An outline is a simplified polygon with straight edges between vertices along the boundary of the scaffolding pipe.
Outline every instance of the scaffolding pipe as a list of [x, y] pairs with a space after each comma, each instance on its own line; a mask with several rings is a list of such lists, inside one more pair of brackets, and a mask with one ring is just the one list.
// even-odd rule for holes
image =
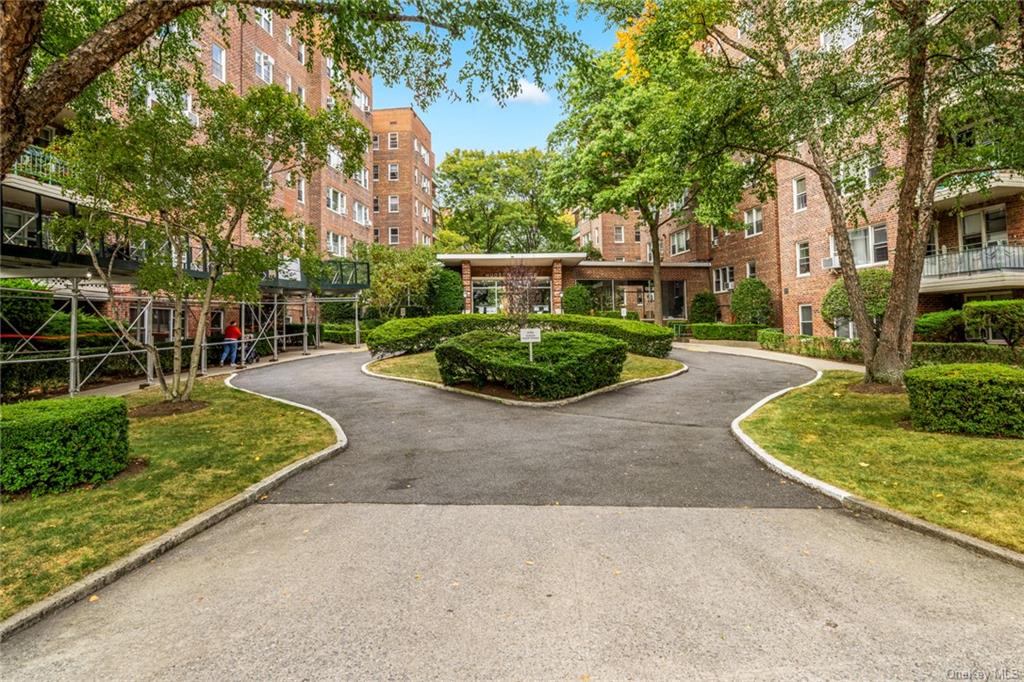
[[239, 344], [241, 352], [241, 357], [238, 361], [238, 367], [246, 367], [246, 344], [245, 340], [246, 334], [246, 317], [245, 313], [247, 304], [245, 302], [241, 302], [240, 307], [240, 319], [241, 339], [239, 340]]
[[280, 342], [280, 335], [278, 309], [278, 295], [276, 292], [273, 297], [273, 322], [274, 336], [272, 345], [273, 351], [273, 356], [270, 361], [275, 363], [279, 358], [279, 351], [278, 346]]
[[79, 391], [80, 360], [78, 353], [78, 305], [80, 292], [79, 287], [79, 281], [77, 277], [71, 279], [70, 322], [69, 359], [69, 394], [74, 397]]
[[315, 307], [315, 346], [317, 349], [321, 348], [321, 307], [318, 303]]
[[[154, 297], [150, 296], [146, 304], [144, 316], [145, 334], [144, 333], [145, 342], [149, 347], [154, 347], [153, 318]], [[156, 369], [155, 365], [156, 359], [156, 353], [147, 351], [146, 383], [149, 385], [155, 384], [155, 379]]]
[[355, 296], [354, 308], [355, 322], [355, 345], [357, 348], [360, 344], [360, 332], [359, 309], [359, 292], [357, 292]]
[[307, 292], [303, 298], [303, 308], [302, 312], [303, 318], [303, 355], [309, 355], [308, 346], [308, 307], [309, 295]]

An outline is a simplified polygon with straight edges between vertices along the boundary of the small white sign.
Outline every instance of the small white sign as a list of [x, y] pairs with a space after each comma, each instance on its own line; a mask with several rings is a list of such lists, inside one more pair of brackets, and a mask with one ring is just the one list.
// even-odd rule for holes
[[626, 307], [621, 307], [620, 312], [622, 318], [626, 318], [628, 312]]
[[526, 343], [535, 343], [541, 341], [541, 328], [522, 328], [520, 331], [520, 341]]

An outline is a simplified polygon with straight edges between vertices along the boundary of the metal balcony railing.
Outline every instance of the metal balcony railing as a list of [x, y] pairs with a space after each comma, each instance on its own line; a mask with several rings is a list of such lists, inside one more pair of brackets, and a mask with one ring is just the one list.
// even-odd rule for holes
[[44, 149], [37, 146], [31, 145], [21, 154], [11, 170], [15, 174], [32, 178], [50, 184], [61, 184], [61, 180], [66, 177], [68, 172], [66, 164], [60, 158]]
[[1006, 244], [1004, 245], [992, 245], [980, 248], [934, 254], [925, 258], [923, 277], [941, 277], [970, 275], [976, 273], [1003, 270], [1013, 270], [1024, 271], [1024, 245]]

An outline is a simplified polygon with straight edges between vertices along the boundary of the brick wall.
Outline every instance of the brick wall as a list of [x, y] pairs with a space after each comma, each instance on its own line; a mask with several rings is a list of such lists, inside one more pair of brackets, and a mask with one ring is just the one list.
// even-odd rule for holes
[[[373, 183], [373, 191], [376, 197], [378, 210], [374, 214], [374, 223], [379, 235], [378, 242], [402, 248], [432, 243], [434, 231], [433, 181], [434, 161], [430, 132], [412, 108], [374, 110], [372, 127], [375, 140], [373, 146], [373, 164], [377, 170], [379, 179]], [[393, 196], [398, 198], [398, 212], [389, 212], [389, 199]], [[396, 164], [398, 171], [398, 180], [389, 179], [389, 167]], [[397, 134], [398, 149], [391, 149], [389, 143], [391, 134]], [[398, 228], [398, 243], [392, 243], [390, 238], [391, 228]], [[426, 177], [427, 187], [425, 192], [422, 179]], [[423, 218], [425, 209], [427, 220]]]

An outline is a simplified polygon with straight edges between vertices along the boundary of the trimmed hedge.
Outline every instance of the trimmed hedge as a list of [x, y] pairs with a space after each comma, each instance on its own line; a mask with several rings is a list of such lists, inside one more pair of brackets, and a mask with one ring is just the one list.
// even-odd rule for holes
[[427, 292], [428, 310], [430, 315], [449, 314], [455, 314], [461, 312], [464, 308], [464, 294], [462, 278], [460, 273], [447, 268], [437, 268], [430, 281]]
[[[460, 314], [425, 318], [394, 319], [374, 329], [366, 335], [367, 346], [374, 355], [421, 352], [434, 348], [445, 340], [479, 329], [487, 329], [507, 334], [518, 330], [515, 321], [505, 315], [473, 314]], [[565, 314], [535, 314], [529, 316], [528, 323], [547, 331], [568, 331], [600, 334], [624, 341], [629, 352], [652, 357], [666, 357], [671, 350], [673, 335], [671, 329], [643, 322]]]
[[756, 277], [747, 277], [739, 282], [731, 296], [730, 307], [733, 318], [737, 324], [756, 325], [760, 327], [770, 326], [774, 320], [774, 305], [772, 293], [765, 283]]
[[435, 354], [442, 380], [447, 386], [468, 382], [480, 387], [489, 382], [506, 387], [518, 396], [554, 400], [580, 395], [618, 381], [626, 356], [626, 343], [603, 335], [572, 332], [547, 332], [533, 349], [534, 361], [529, 361], [529, 348], [516, 337], [493, 330], [479, 329], [450, 339], [436, 346]]
[[692, 323], [712, 323], [716, 322], [718, 315], [718, 304], [717, 299], [713, 293], [706, 291], [696, 293], [691, 302], [688, 319]]
[[593, 316], [605, 318], [618, 319], [624, 319], [639, 321], [639, 314], [635, 311], [627, 311], [626, 317], [622, 318], [621, 311], [619, 310], [602, 310], [598, 311], [594, 311]]
[[5, 493], [32, 492], [61, 492], [83, 483], [96, 483], [109, 479], [124, 469], [128, 463], [128, 414], [125, 399], [109, 397], [81, 397], [18, 403], [0, 408], [0, 439], [3, 443], [3, 458], [0, 464], [0, 489]]
[[926, 313], [918, 317], [915, 322], [914, 329], [915, 340], [930, 342], [957, 342], [965, 340], [965, 326], [962, 310], [946, 310], [937, 312]]
[[1011, 436], [1024, 438], [1024, 369], [989, 363], [956, 364], [915, 368], [906, 372], [905, 381], [910, 400], [911, 420], [914, 427], [920, 430], [990, 436]]
[[[858, 341], [832, 337], [818, 337], [787, 335], [776, 329], [764, 329], [757, 333], [757, 340], [762, 349], [853, 363], [863, 363], [863, 357]], [[1009, 365], [1016, 364], [1012, 350], [1004, 345], [976, 343], [913, 342], [911, 366], [940, 365], [956, 363], [996, 363]]]
[[[355, 344], [355, 326], [353, 321], [349, 323], [323, 324], [321, 332], [321, 339], [328, 342], [350, 344]], [[365, 339], [366, 334], [370, 330], [385, 323], [378, 319], [369, 319], [360, 321], [361, 340]]]
[[723, 340], [758, 341], [758, 332], [766, 328], [762, 325], [752, 324], [699, 323], [690, 324], [690, 330], [693, 338], [703, 340]]
[[568, 314], [585, 315], [590, 313], [594, 304], [591, 290], [584, 286], [579, 284], [575, 284], [568, 287], [563, 291], [562, 300], [562, 307], [564, 312]]

